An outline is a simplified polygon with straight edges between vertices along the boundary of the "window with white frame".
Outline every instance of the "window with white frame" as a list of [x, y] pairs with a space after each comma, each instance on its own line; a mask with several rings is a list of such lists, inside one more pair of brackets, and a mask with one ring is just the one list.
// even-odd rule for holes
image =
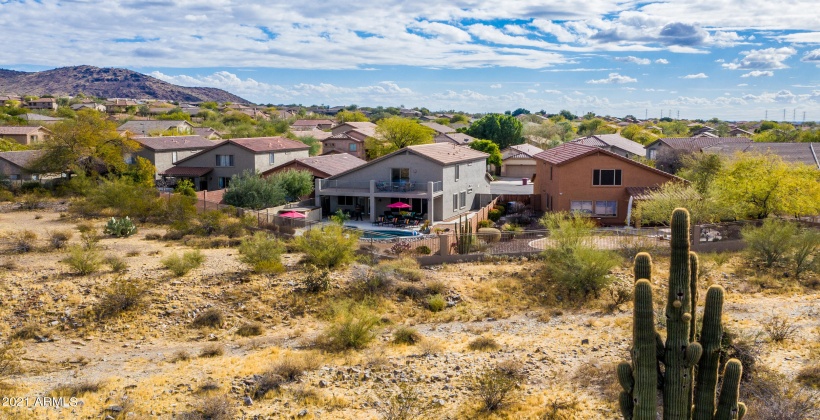
[[459, 193], [459, 197], [460, 207], [462, 209], [466, 207], [467, 195], [466, 191], [462, 191]]
[[655, 149], [651, 149], [648, 151], [648, 155], [649, 159], [655, 159], [656, 157], [656, 151]]
[[454, 193], [452, 197], [453, 201], [453, 211], [458, 211], [459, 207], [458, 205], [458, 201], [459, 197], [458, 198], [458, 193]]
[[617, 186], [621, 185], [621, 169], [594, 169], [593, 172], [593, 186]]
[[177, 162], [178, 158], [178, 153], [177, 151], [173, 151], [172, 154], [172, 163], [173, 163]]
[[595, 201], [595, 205], [594, 214], [596, 216], [613, 217], [617, 216], [617, 201]]
[[454, 168], [454, 174], [455, 172], [454, 180], [457, 181], [459, 180], [460, 176], [460, 165], [455, 165]]
[[591, 215], [593, 211], [593, 201], [571, 201], [570, 206], [570, 211], [573, 213], [579, 213], [583, 215]]
[[230, 167], [234, 166], [234, 155], [216, 155], [216, 166], [219, 167]]
[[269, 164], [272, 165], [274, 164], [275, 160], [275, 158], [274, 153], [269, 153]]

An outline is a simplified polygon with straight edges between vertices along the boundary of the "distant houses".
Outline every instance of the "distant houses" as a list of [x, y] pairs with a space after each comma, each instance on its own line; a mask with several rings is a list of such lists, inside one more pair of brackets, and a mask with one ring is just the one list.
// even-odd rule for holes
[[190, 122], [183, 120], [176, 121], [170, 120], [133, 120], [120, 125], [117, 130], [122, 133], [126, 132], [138, 136], [144, 136], [155, 135], [159, 133], [170, 132], [181, 134], [188, 134], [193, 133], [194, 127]]
[[41, 126], [0, 126], [0, 138], [5, 138], [16, 141], [18, 143], [24, 145], [30, 145], [38, 143], [46, 139], [53, 134], [51, 130]]

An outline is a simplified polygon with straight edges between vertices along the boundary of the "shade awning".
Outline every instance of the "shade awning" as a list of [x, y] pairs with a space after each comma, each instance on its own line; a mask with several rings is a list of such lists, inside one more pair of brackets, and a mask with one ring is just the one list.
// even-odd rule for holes
[[161, 173], [160, 175], [178, 177], [201, 177], [211, 172], [214, 169], [210, 167], [172, 167]]

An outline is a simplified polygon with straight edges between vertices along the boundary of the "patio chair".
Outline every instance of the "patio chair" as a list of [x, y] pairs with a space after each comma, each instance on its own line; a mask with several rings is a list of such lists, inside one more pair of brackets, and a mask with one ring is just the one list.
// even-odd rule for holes
[[384, 216], [378, 216], [376, 220], [376, 221], [373, 222], [373, 225], [380, 226], [384, 223], [385, 219]]
[[383, 225], [388, 226], [395, 226], [396, 224], [396, 217], [392, 217], [392, 216], [388, 218], [383, 222]]

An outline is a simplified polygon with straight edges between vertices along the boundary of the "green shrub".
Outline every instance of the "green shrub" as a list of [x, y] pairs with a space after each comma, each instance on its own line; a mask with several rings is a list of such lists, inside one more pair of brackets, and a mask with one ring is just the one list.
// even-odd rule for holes
[[512, 361], [505, 361], [491, 368], [486, 368], [473, 377], [470, 382], [481, 402], [483, 411], [494, 411], [501, 407], [503, 403], [507, 400], [509, 395], [526, 377], [523, 368], [518, 362]]
[[798, 228], [796, 224], [790, 222], [774, 219], [766, 219], [760, 227], [756, 227], [748, 226], [743, 228], [741, 232], [743, 239], [747, 246], [747, 251], [752, 258], [763, 260], [765, 267], [771, 267], [785, 260], [790, 251], [793, 238], [798, 232]]
[[414, 328], [405, 326], [401, 326], [394, 332], [393, 337], [393, 343], [398, 344], [403, 344], [412, 345], [417, 343], [421, 341], [422, 337], [420, 333]]
[[469, 349], [475, 351], [485, 351], [498, 350], [500, 347], [498, 343], [493, 339], [489, 337], [478, 337], [469, 343], [468, 346]]
[[0, 202], [9, 202], [14, 200], [14, 194], [10, 191], [4, 189], [0, 189]]
[[127, 270], [128, 266], [125, 260], [118, 256], [112, 255], [108, 255], [110, 256], [105, 257], [104, 261], [110, 268], [112, 272], [119, 273], [125, 272]]
[[486, 242], [491, 243], [497, 242], [501, 240], [501, 231], [498, 229], [490, 227], [483, 227], [478, 229], [478, 233], [482, 240]]
[[441, 294], [438, 294], [427, 297], [427, 308], [432, 312], [439, 312], [445, 309], [447, 304], [445, 299]]
[[416, 247], [414, 251], [416, 254], [421, 255], [429, 255], [433, 252], [432, 251], [428, 246], [424, 245], [419, 245], [421, 246]]
[[62, 261], [74, 270], [78, 275], [87, 275], [98, 271], [103, 261], [99, 251], [94, 247], [71, 246], [69, 249], [68, 256]]
[[493, 209], [488, 212], [488, 218], [494, 223], [498, 222], [503, 215], [502, 211], [497, 209]]
[[118, 219], [113, 217], [108, 221], [104, 229], [104, 233], [116, 237], [127, 237], [137, 233], [137, 228], [127, 215], [126, 217]]
[[251, 266], [253, 270], [258, 273], [279, 273], [285, 271], [285, 267], [281, 262], [281, 254], [285, 252], [285, 247], [283, 243], [274, 237], [270, 237], [266, 234], [262, 232], [257, 232], [253, 237], [245, 238], [239, 248], [240, 257], [240, 261]]
[[477, 226], [479, 229], [482, 228], [490, 228], [494, 226], [496, 224], [491, 220], [482, 220], [478, 222]]
[[799, 233], [792, 238], [792, 247], [791, 260], [795, 275], [798, 279], [805, 271], [811, 270], [820, 269], [820, 239], [820, 232], [811, 228], [800, 229]]
[[380, 321], [365, 304], [346, 301], [333, 305], [331, 312], [332, 318], [330, 324], [317, 342], [323, 347], [332, 351], [339, 351], [364, 348], [367, 344], [375, 338], [375, 329]]
[[375, 268], [376, 271], [383, 272], [385, 276], [393, 278], [397, 280], [402, 280], [414, 282], [422, 280], [424, 275], [417, 260], [409, 257], [392, 260], [386, 260], [379, 263]]
[[316, 293], [327, 290], [330, 285], [330, 272], [326, 269], [321, 269], [311, 265], [306, 265], [305, 270], [306, 274], [302, 282], [303, 289], [307, 292], [312, 293]]
[[193, 182], [187, 179], [183, 179], [178, 181], [174, 189], [174, 191], [178, 194], [189, 197], [196, 197], [196, 193]]
[[118, 279], [113, 282], [107, 289], [102, 297], [96, 307], [96, 315], [98, 319], [105, 319], [117, 316], [125, 312], [136, 310], [143, 306], [144, 299], [149, 290], [147, 286], [134, 280]]
[[215, 308], [211, 308], [202, 312], [195, 317], [191, 325], [196, 328], [204, 328], [208, 327], [213, 328], [221, 328], [225, 321], [224, 315], [219, 309]]
[[312, 229], [307, 231], [301, 236], [295, 238], [295, 245], [298, 250], [306, 254], [305, 261], [320, 268], [334, 269], [354, 261], [360, 233], [352, 231], [347, 231], [337, 224], [332, 224], [319, 229]]
[[561, 288], [571, 294], [576, 295], [580, 294], [584, 299], [593, 294], [597, 298], [600, 292], [609, 286], [614, 279], [610, 274], [611, 270], [621, 261], [613, 252], [599, 250], [583, 246], [571, 250], [564, 251], [558, 250], [546, 250], [546, 266], [545, 275]]
[[187, 251], [181, 256], [175, 253], [161, 260], [162, 265], [171, 271], [175, 277], [180, 277], [186, 274], [195, 268], [199, 267], [205, 261], [205, 257], [198, 249], [193, 251]]

